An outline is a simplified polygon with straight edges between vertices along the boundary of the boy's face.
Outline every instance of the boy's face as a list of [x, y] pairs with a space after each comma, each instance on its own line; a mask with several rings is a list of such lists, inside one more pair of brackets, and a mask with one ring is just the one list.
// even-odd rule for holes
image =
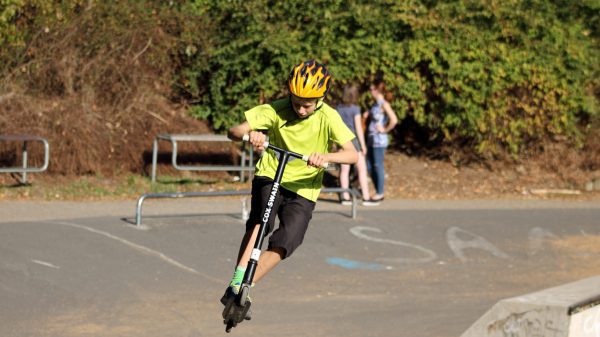
[[308, 99], [302, 98], [297, 97], [292, 95], [291, 98], [291, 103], [294, 110], [300, 118], [305, 118], [311, 115], [315, 111], [318, 100], [313, 98]]

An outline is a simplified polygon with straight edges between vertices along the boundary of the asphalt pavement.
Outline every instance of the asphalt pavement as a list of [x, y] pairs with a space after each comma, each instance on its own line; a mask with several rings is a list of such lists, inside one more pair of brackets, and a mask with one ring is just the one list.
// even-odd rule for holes
[[[381, 207], [359, 207], [356, 220], [349, 217], [349, 208], [325, 201], [318, 204], [303, 246], [251, 290], [253, 319], [240, 325], [231, 332], [231, 336], [360, 336], [457, 337], [499, 300], [558, 285], [600, 273], [587, 263], [597, 258], [568, 245], [597, 239], [600, 234], [600, 204], [593, 202], [540, 201], [430, 201], [386, 200]], [[142, 336], [147, 337], [180, 336], [225, 336], [219, 300], [233, 271], [235, 258], [244, 226], [241, 217], [241, 198], [150, 200], [144, 204], [143, 227], [134, 226], [135, 201], [95, 202], [0, 202], [0, 336]], [[565, 247], [574, 250], [574, 254], [563, 255]]]

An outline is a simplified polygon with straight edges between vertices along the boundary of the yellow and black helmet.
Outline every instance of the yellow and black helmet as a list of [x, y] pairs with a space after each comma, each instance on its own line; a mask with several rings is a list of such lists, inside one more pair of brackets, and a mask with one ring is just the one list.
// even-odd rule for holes
[[331, 75], [325, 66], [313, 60], [309, 60], [296, 65], [291, 71], [288, 80], [288, 87], [291, 94], [301, 98], [317, 98], [317, 99], [325, 97], [330, 87], [331, 79]]

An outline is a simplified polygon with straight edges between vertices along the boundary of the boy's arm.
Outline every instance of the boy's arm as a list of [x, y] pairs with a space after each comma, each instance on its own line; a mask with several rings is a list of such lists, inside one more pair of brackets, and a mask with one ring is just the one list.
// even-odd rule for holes
[[228, 130], [228, 135], [227, 133], [228, 138], [232, 140], [233, 141], [242, 141], [243, 136], [251, 131], [251, 127], [247, 121], [243, 122], [243, 123], [233, 127]]
[[348, 143], [343, 144], [341, 150], [337, 152], [324, 154], [318, 153], [313, 153], [309, 156], [308, 161], [308, 165], [320, 168], [325, 163], [353, 164], [355, 164], [358, 160], [358, 154], [351, 140], [347, 142]]
[[264, 151], [264, 144], [266, 140], [266, 135], [260, 132], [256, 131], [252, 131], [251, 127], [247, 121], [243, 122], [243, 123], [229, 129], [227, 137], [233, 141], [242, 141], [245, 134], [249, 135], [249, 139], [248, 142], [252, 144], [257, 151]]
[[328, 153], [325, 155], [327, 162], [343, 164], [355, 164], [358, 160], [358, 154], [351, 140], [342, 145], [342, 150], [332, 153]]

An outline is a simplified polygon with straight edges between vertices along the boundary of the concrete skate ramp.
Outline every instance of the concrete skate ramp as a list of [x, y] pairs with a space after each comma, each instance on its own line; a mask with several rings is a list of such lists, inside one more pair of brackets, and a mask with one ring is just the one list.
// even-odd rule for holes
[[460, 337], [596, 337], [600, 336], [600, 276], [595, 276], [560, 286], [521, 296], [501, 300], [467, 330]]

